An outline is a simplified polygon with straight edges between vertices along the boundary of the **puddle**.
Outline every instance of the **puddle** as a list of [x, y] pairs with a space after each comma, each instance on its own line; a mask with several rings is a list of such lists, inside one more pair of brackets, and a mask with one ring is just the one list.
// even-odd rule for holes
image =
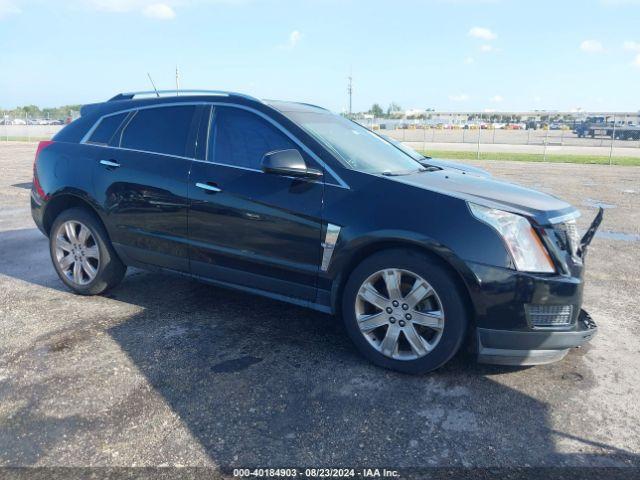
[[588, 198], [584, 200], [583, 205], [596, 208], [600, 208], [607, 209], [616, 208], [616, 204], [610, 204], [600, 201], [589, 198]]
[[632, 242], [640, 242], [640, 234], [634, 234], [621, 232], [611, 231], [600, 231], [596, 233], [596, 237], [604, 239], [616, 240]]

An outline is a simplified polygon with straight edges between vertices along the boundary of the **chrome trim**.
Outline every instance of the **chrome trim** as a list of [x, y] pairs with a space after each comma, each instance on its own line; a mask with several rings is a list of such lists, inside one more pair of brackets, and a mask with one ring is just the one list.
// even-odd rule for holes
[[[192, 161], [198, 161], [203, 162], [202, 160], [196, 159], [189, 157], [171, 154], [141, 150], [125, 148], [118, 147], [105, 145], [94, 144], [90, 143], [86, 143], [85, 145], [93, 147], [104, 148], [133, 152], [164, 156], [174, 158]], [[209, 161], [204, 163], [210, 163]]]
[[206, 161], [209, 157], [209, 149], [211, 132], [211, 128], [214, 115], [214, 109], [213, 105], [209, 105], [206, 107], [210, 110], [208, 111], [207, 126], [206, 143], [205, 148], [205, 156], [204, 160]]
[[566, 222], [566, 221], [579, 218], [581, 216], [581, 212], [577, 210], [574, 210], [576, 211], [570, 213], [549, 219], [549, 223], [553, 224]]
[[199, 182], [195, 183], [195, 186], [199, 188], [213, 192], [219, 192], [223, 191], [219, 188], [214, 186]]
[[[89, 142], [91, 137], [95, 131], [106, 117], [110, 116], [114, 116], [127, 113], [128, 112], [122, 111], [121, 112], [113, 113], [101, 116], [93, 125], [83, 137], [80, 141], [81, 144], [88, 143], [92, 143], [90, 144], [97, 145], [108, 146], [108, 144]], [[128, 125], [128, 119], [126, 114], [125, 117], [114, 133], [114, 136], [117, 131], [121, 129], [122, 125], [126, 122]]]
[[189, 159], [196, 162], [203, 163], [220, 166], [234, 168], [249, 171], [263, 173], [262, 170], [253, 168], [236, 165], [231, 165], [222, 163], [203, 160], [192, 158], [194, 159]]
[[[141, 110], [174, 106], [198, 105], [219, 106], [226, 106], [243, 109], [256, 114], [266, 120], [277, 128], [288, 137], [334, 178], [338, 185], [326, 182], [324, 184], [343, 188], [350, 189], [349, 185], [345, 183], [339, 175], [313, 152], [307, 146], [291, 133], [277, 122], [264, 113], [247, 106], [238, 104], [223, 102], [213, 102], [200, 101], [196, 102], [172, 102], [150, 105], [139, 106], [112, 112], [101, 116], [87, 133], [80, 141], [81, 144], [90, 145], [99, 147], [116, 148], [122, 150], [163, 155], [197, 161], [203, 161], [195, 158], [166, 154], [159, 152], [144, 151], [120, 147], [87, 143], [88, 139], [102, 119], [107, 117], [116, 115], [127, 112], [136, 112]], [[207, 163], [261, 172], [261, 170], [207, 161]], [[125, 119], [127, 126], [130, 120]], [[126, 124], [121, 130], [126, 129]]]
[[100, 164], [110, 167], [120, 167], [120, 164], [118, 163], [107, 160], [100, 160]]
[[333, 253], [338, 240], [339, 235], [341, 228], [340, 226], [329, 223], [328, 222], [325, 236], [325, 240], [321, 244], [323, 251], [321, 267], [320, 266], [321, 270], [326, 272], [328, 270]]

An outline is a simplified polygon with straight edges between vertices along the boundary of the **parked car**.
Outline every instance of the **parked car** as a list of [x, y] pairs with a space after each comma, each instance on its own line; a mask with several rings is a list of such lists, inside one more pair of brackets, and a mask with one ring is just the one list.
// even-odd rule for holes
[[64, 285], [81, 295], [98, 295], [121, 283], [128, 266], [181, 273], [203, 281], [339, 315], [359, 352], [377, 365], [415, 374], [441, 367], [465, 344], [484, 362], [527, 365], [560, 360], [569, 349], [589, 341], [598, 329], [581, 306], [585, 252], [602, 217], [602, 210], [581, 240], [574, 224], [579, 211], [559, 198], [483, 176], [424, 163], [359, 125], [319, 107], [291, 102], [265, 101], [226, 92], [183, 92], [178, 96], [121, 93], [107, 102], [84, 106], [81, 117], [62, 129], [52, 140], [40, 143], [35, 156], [31, 206], [35, 224], [48, 237], [52, 264]]

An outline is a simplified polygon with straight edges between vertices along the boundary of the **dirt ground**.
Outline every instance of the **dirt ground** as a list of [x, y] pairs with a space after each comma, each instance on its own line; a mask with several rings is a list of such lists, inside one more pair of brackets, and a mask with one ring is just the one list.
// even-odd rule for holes
[[477, 364], [462, 353], [438, 372], [423, 376], [407, 376], [376, 368], [361, 358], [350, 344], [341, 325], [331, 317], [278, 302], [212, 287], [179, 277], [132, 271], [121, 285], [105, 296], [82, 297], [71, 294], [56, 277], [48, 255], [47, 241], [30, 219], [29, 193], [35, 144], [1, 143], [0, 154], [0, 466], [128, 466], [189, 465], [222, 467], [321, 466], [427, 467], [432, 466], [640, 466], [640, 315], [637, 303], [640, 292], [640, 168], [560, 164], [485, 162], [479, 164], [497, 176], [563, 197], [582, 209], [581, 227], [588, 225], [600, 203], [607, 207], [601, 235], [595, 239], [588, 254], [584, 306], [600, 326], [599, 334], [588, 347], [573, 350], [561, 363], [520, 369]]

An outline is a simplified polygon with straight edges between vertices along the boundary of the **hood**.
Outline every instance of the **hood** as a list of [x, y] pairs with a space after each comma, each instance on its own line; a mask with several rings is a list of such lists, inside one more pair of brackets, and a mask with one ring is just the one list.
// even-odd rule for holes
[[484, 177], [491, 177], [490, 173], [484, 169], [458, 162], [428, 157], [424, 157], [424, 160], [420, 160], [422, 164], [431, 165], [439, 167], [445, 169], [463, 171], [470, 174], [479, 176]]
[[556, 223], [551, 220], [562, 216], [575, 213], [576, 209], [568, 203], [555, 196], [488, 177], [482, 177], [451, 169], [439, 170], [441, 171], [424, 172], [398, 176], [384, 177], [390, 180], [404, 183], [415, 187], [427, 189], [462, 199], [466, 201], [523, 215], [531, 218], [541, 225]]

